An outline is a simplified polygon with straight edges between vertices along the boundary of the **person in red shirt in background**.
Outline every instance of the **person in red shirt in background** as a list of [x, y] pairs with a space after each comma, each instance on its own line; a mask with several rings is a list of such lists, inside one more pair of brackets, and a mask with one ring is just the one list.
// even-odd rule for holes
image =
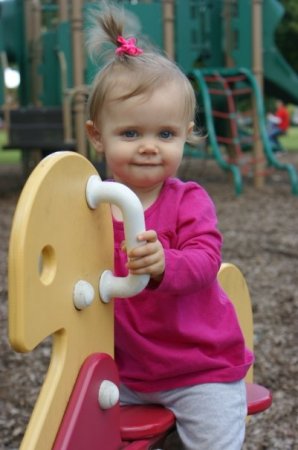
[[269, 138], [274, 152], [278, 152], [279, 151], [283, 151], [282, 147], [278, 139], [281, 136], [286, 134], [288, 129], [290, 125], [290, 118], [289, 113], [285, 105], [282, 100], [276, 100], [276, 110], [274, 114], [268, 114], [268, 123], [269, 121], [268, 130]]

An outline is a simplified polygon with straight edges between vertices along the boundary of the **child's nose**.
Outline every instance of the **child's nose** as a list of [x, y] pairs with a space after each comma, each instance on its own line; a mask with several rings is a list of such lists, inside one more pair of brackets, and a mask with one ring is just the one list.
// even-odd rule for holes
[[147, 141], [142, 143], [139, 148], [139, 152], [142, 154], [157, 154], [158, 152], [158, 147], [154, 141], [153, 140], [149, 140]]

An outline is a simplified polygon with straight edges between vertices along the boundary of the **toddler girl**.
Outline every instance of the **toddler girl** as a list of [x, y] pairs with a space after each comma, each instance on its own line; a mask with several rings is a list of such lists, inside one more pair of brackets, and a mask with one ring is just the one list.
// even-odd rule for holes
[[123, 246], [124, 232], [121, 213], [116, 207], [112, 206], [115, 246], [115, 272], [117, 276], [126, 276], [128, 271], [134, 274], [150, 274], [150, 282], [143, 292], [131, 298], [115, 300], [115, 357], [121, 378], [120, 401], [126, 404], [161, 404], [173, 411], [177, 420], [177, 431], [186, 450], [240, 450], [244, 439], [246, 411], [246, 393], [243, 379], [254, 358], [246, 348], [233, 306], [218, 284], [217, 274], [221, 264], [221, 236], [218, 230], [214, 205], [204, 189], [194, 182], [184, 183], [174, 176], [182, 160], [184, 142], [197, 140], [194, 125], [196, 101], [192, 86], [187, 78], [175, 64], [158, 52], [136, 41], [135, 36], [127, 35], [124, 29], [124, 15], [114, 7], [106, 7], [95, 19], [88, 41], [90, 54], [101, 55], [101, 48], [109, 43], [114, 46], [110, 59], [95, 77], [89, 100], [89, 119], [86, 125], [88, 136], [96, 151], [105, 155], [106, 162], [115, 181], [125, 184], [137, 194], [143, 206], [147, 231], [137, 237], [146, 244], [126, 253]]

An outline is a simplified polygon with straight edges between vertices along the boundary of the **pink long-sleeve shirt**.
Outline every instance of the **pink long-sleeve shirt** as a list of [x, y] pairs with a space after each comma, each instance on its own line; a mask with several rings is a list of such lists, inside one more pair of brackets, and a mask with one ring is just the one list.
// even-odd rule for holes
[[[155, 229], [165, 251], [165, 272], [162, 280], [158, 285], [151, 282], [143, 292], [129, 299], [115, 299], [115, 356], [122, 382], [132, 389], [143, 392], [152, 392], [189, 386], [194, 384], [212, 382], [232, 382], [243, 378], [253, 361], [253, 355], [245, 346], [243, 337], [233, 305], [218, 284], [217, 275], [221, 262], [221, 236], [217, 228], [217, 220], [214, 205], [205, 190], [194, 182], [184, 183], [172, 177], [166, 181], [157, 200], [145, 212], [146, 229]], [[123, 223], [114, 219], [115, 256], [115, 271], [118, 276], [128, 275], [125, 267], [126, 255], [121, 249], [121, 243], [124, 239]]]

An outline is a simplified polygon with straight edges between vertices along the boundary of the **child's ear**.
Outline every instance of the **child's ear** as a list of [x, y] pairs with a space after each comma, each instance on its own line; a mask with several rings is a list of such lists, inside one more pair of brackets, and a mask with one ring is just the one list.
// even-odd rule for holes
[[187, 136], [190, 136], [193, 132], [194, 127], [194, 123], [195, 122], [191, 121], [188, 126], [187, 132]]
[[103, 151], [103, 147], [102, 143], [101, 134], [100, 133], [91, 120], [86, 121], [86, 130], [88, 138], [91, 144], [98, 153], [102, 153]]

